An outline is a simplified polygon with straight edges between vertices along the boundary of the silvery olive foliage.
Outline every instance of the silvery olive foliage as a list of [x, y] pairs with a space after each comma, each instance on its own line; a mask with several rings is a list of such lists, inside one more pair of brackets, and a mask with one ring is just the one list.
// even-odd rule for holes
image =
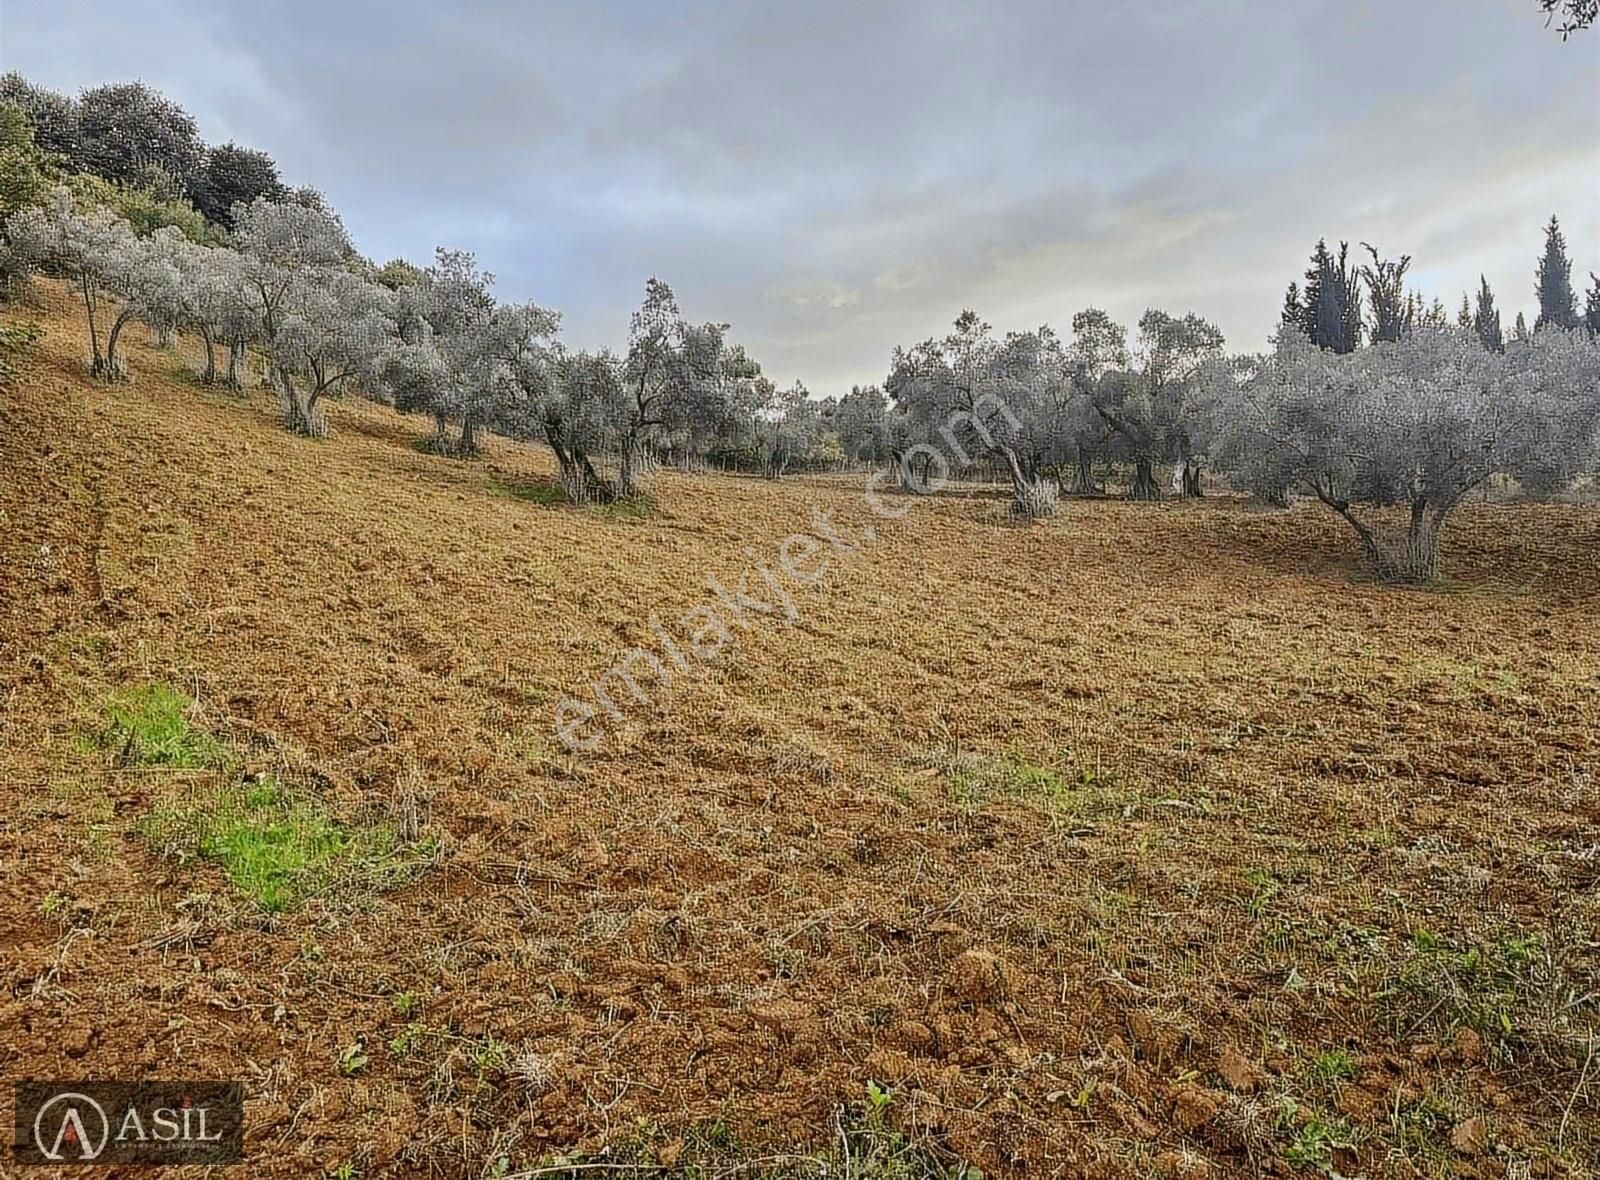
[[45, 204], [19, 210], [6, 221], [6, 236], [12, 247], [12, 264], [21, 269], [42, 269], [62, 276], [76, 289], [86, 308], [90, 342], [90, 369], [94, 375], [109, 378], [116, 375], [106, 359], [102, 341], [103, 303], [123, 262], [134, 246], [135, 238], [130, 225], [101, 206], [80, 212], [66, 187], [57, 187]]
[[812, 396], [803, 383], [796, 381], [788, 389], [780, 389], [766, 377], [737, 384], [729, 398], [729, 428], [722, 432], [733, 449], [752, 459], [757, 469], [767, 478], [778, 479], [793, 466], [819, 450], [825, 430], [825, 404]]
[[890, 404], [878, 386], [856, 386], [840, 400], [834, 415], [833, 427], [845, 455], [858, 463], [880, 464], [888, 461], [892, 452], [892, 432], [890, 424]]
[[1152, 309], [1141, 318], [1138, 348], [1130, 353], [1126, 331], [1102, 311], [1090, 307], [1073, 318], [1073, 340], [1065, 343], [1049, 325], [1000, 337], [973, 311], [962, 312], [948, 336], [894, 351], [886, 387], [895, 411], [881, 415], [871, 403], [841, 404], [851, 431], [866, 442], [882, 436], [901, 484], [915, 491], [926, 485], [929, 469], [944, 463], [966, 465], [983, 456], [1003, 466], [1012, 487], [1011, 513], [1024, 520], [1051, 514], [1070, 473], [1073, 490], [1087, 494], [1101, 490], [1093, 471], [1097, 459], [1125, 458], [1133, 469], [1132, 497], [1159, 499], [1156, 465], [1178, 462], [1178, 491], [1199, 495], [1200, 452], [1195, 426], [1205, 399], [1217, 390], [1216, 373], [1225, 366], [1221, 331], [1196, 315], [1177, 317]]
[[647, 281], [644, 301], [630, 319], [627, 352], [622, 362], [621, 378], [627, 397], [618, 432], [619, 466], [616, 494], [627, 498], [643, 492], [654, 463], [654, 447], [675, 434], [696, 433], [706, 438], [728, 419], [732, 406], [760, 376], [760, 367], [742, 348], [727, 341], [729, 325], [714, 323], [694, 324], [685, 318], [669, 285], [655, 277]]
[[[525, 359], [549, 345], [559, 328], [560, 314], [532, 303], [511, 305], [497, 303], [493, 293], [494, 276], [479, 269], [472, 253], [439, 248], [434, 265], [395, 294], [396, 320], [403, 345], [392, 358], [388, 378], [401, 405], [433, 413], [436, 425], [435, 449], [463, 458], [477, 454], [481, 429], [504, 426], [518, 417], [518, 404], [525, 394], [517, 378]], [[451, 424], [458, 424], [457, 434], [450, 434]]]
[[[944, 465], [943, 476], [953, 462], [966, 464], [983, 455], [1003, 462], [1012, 486], [1011, 513], [1025, 520], [1054, 511], [1055, 498], [1035, 491], [1035, 485], [1055, 478], [1049, 472], [1063, 412], [1072, 391], [1065, 350], [1051, 328], [1000, 337], [975, 312], [962, 312], [948, 336], [894, 351], [885, 389], [908, 420], [909, 433], [920, 438], [906, 449], [907, 481], [914, 489], [928, 486], [928, 465]], [[919, 457], [926, 468], [919, 474], [915, 468]]]
[[[1427, 581], [1438, 575], [1441, 533], [1446, 520], [1471, 492], [1496, 475], [1517, 476], [1542, 488], [1561, 484], [1593, 457], [1600, 423], [1600, 347], [1582, 330], [1547, 329], [1502, 354], [1486, 350], [1471, 330], [1444, 327], [1413, 330], [1408, 336], [1342, 355], [1317, 348], [1301, 332], [1281, 332], [1273, 353], [1244, 366], [1233, 398], [1217, 403], [1218, 451], [1229, 456], [1230, 466], [1265, 480], [1285, 481], [1315, 497], [1350, 523], [1374, 572], [1388, 580]], [[1373, 509], [1373, 488], [1398, 488], [1400, 525]]]
[[244, 258], [243, 289], [249, 314], [256, 321], [257, 337], [283, 399], [285, 425], [295, 432], [315, 436], [326, 434], [326, 423], [318, 408], [318, 401], [352, 379], [378, 380], [387, 351], [396, 338], [392, 292], [357, 275], [345, 265], [355, 252], [338, 218], [315, 203], [276, 203], [260, 198], [250, 204], [235, 206], [235, 239]]
[[576, 504], [603, 503], [617, 499], [618, 483], [604, 474], [596, 461], [604, 455], [621, 453], [622, 432], [631, 420], [636, 405], [624, 386], [622, 361], [609, 352], [573, 351], [557, 345], [541, 353], [528, 354], [517, 365], [518, 382], [526, 395], [520, 433], [547, 442], [557, 459], [560, 482], [569, 500]]
[[173, 332], [181, 316], [185, 277], [180, 263], [188, 240], [174, 227], [163, 227], [146, 237], [128, 240], [105, 262], [103, 278], [106, 288], [122, 299], [107, 336], [103, 375], [113, 379], [126, 379], [128, 372], [117, 350], [122, 332], [135, 318], [159, 332]]
[[1176, 464], [1178, 491], [1186, 495], [1199, 495], [1199, 451], [1193, 428], [1201, 399], [1214, 387], [1225, 364], [1223, 335], [1215, 325], [1192, 313], [1179, 317], [1154, 308], [1142, 315], [1131, 369], [1110, 370], [1096, 383], [1090, 400], [1094, 410], [1120, 440], [1133, 464], [1132, 499], [1158, 500], [1162, 493], [1155, 473], [1157, 465]]
[[[246, 260], [237, 251], [225, 248], [190, 245], [180, 254], [179, 264], [184, 276], [180, 325], [199, 334], [205, 351], [204, 367], [199, 378], [207, 386], [224, 380], [232, 389], [241, 389], [242, 381], [239, 370], [249, 344], [259, 336], [260, 324], [246, 281]], [[227, 372], [219, 372], [218, 348], [227, 348]]]

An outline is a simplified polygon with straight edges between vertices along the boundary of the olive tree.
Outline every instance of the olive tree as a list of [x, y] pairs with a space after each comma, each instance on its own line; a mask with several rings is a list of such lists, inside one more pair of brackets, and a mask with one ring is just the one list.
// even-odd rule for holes
[[318, 284], [298, 284], [292, 287], [280, 308], [270, 350], [285, 404], [286, 424], [293, 431], [317, 438], [327, 434], [326, 422], [318, 408], [319, 401], [353, 380], [376, 381], [382, 372], [385, 357], [395, 338], [395, 326], [390, 314], [390, 292], [345, 270], [335, 269]]
[[596, 457], [619, 448], [619, 424], [626, 422], [632, 400], [624, 385], [622, 362], [608, 352], [571, 351], [558, 346], [527, 353], [516, 364], [517, 377], [525, 395], [520, 433], [546, 441], [557, 459], [560, 483], [572, 503], [610, 502], [619, 496], [617, 483], [603, 475], [594, 462]]
[[[438, 249], [435, 264], [424, 272], [421, 282], [404, 293], [413, 296], [429, 329], [426, 335], [438, 357], [437, 378], [429, 406], [440, 429], [439, 449], [461, 458], [478, 454], [480, 429], [506, 420], [520, 391], [516, 376], [517, 366], [526, 355], [554, 337], [559, 327], [560, 314], [534, 304], [500, 305], [493, 296], [494, 276], [479, 269], [471, 252]], [[459, 422], [459, 434], [451, 439], [443, 428], [450, 422]]]
[[725, 419], [731, 399], [761, 373], [758, 365], [740, 348], [727, 341], [728, 324], [693, 324], [683, 317], [671, 288], [659, 279], [649, 279], [641, 308], [631, 316], [627, 352], [622, 364], [622, 379], [627, 397], [616, 423], [619, 464], [616, 494], [625, 498], [642, 492], [653, 462], [653, 446], [672, 432], [700, 431]]
[[854, 386], [839, 402], [833, 421], [835, 431], [847, 457], [857, 462], [880, 465], [888, 461], [891, 451], [890, 404], [878, 386]]
[[[1070, 375], [1063, 346], [1050, 328], [1011, 334], [1002, 340], [970, 309], [959, 316], [950, 335], [894, 351], [886, 388], [911, 420], [913, 431], [927, 438], [941, 437], [958, 463], [968, 463], [978, 456], [994, 457], [1005, 465], [1012, 488], [1011, 513], [1027, 520], [1054, 512], [1057, 488], [1047, 471], [1057, 447], [1063, 399], [1070, 390]], [[907, 451], [933, 458], [934, 442], [914, 443]]]
[[824, 428], [821, 405], [798, 380], [789, 389], [780, 389], [764, 378], [758, 378], [735, 393], [732, 418], [735, 430], [754, 457], [763, 475], [770, 479], [779, 479], [795, 462], [807, 459], [820, 443]]
[[1200, 460], [1186, 414], [1190, 401], [1207, 380], [1207, 367], [1222, 363], [1224, 337], [1218, 328], [1192, 312], [1180, 318], [1153, 308], [1140, 317], [1136, 366], [1131, 372], [1112, 371], [1097, 384], [1092, 403], [1095, 410], [1123, 442], [1135, 467], [1129, 497], [1138, 500], [1159, 500], [1161, 493], [1154, 474], [1155, 464], [1171, 462], [1179, 464], [1178, 483], [1183, 495], [1200, 495]]
[[[205, 361], [199, 380], [208, 386], [224, 379], [233, 390], [241, 387], [239, 368], [249, 342], [257, 337], [260, 323], [253, 309], [246, 280], [246, 261], [238, 252], [228, 248], [189, 245], [180, 253], [179, 266], [183, 273], [180, 325], [193, 329], [202, 339]], [[217, 351], [219, 345], [228, 348], [227, 373], [219, 374]]]
[[137, 240], [130, 225], [101, 206], [80, 212], [66, 187], [57, 187], [45, 204], [20, 210], [6, 221], [6, 234], [12, 254], [11, 264], [26, 269], [43, 268], [66, 278], [78, 292], [85, 306], [90, 345], [90, 370], [94, 376], [110, 378], [116, 375], [101, 346], [102, 306], [114, 278], [120, 273]]
[[123, 242], [105, 262], [103, 274], [106, 287], [122, 300], [107, 334], [103, 376], [120, 381], [128, 376], [117, 350], [122, 332], [136, 318], [156, 332], [158, 341], [169, 340], [182, 314], [185, 277], [180, 260], [187, 241], [176, 227], [164, 227], [145, 237]]
[[326, 427], [315, 402], [348, 378], [380, 362], [383, 346], [393, 339], [394, 326], [384, 302], [392, 294], [351, 274], [343, 265], [352, 252], [341, 222], [324, 208], [296, 201], [274, 203], [263, 198], [235, 208], [235, 239], [244, 257], [242, 292], [284, 403], [285, 426], [296, 432], [316, 436], [326, 433]]
[[[1341, 356], [1320, 350], [1298, 333], [1281, 333], [1274, 352], [1254, 366], [1225, 415], [1241, 441], [1229, 450], [1260, 456], [1253, 461], [1287, 476], [1348, 522], [1376, 574], [1387, 580], [1422, 582], [1437, 576], [1442, 527], [1468, 494], [1494, 475], [1570, 473], [1593, 450], [1600, 413], [1600, 349], [1580, 331], [1550, 330], [1504, 355], [1485, 351], [1471, 333], [1455, 328], [1418, 328], [1404, 338]], [[1398, 486], [1405, 520], [1397, 534], [1386, 529], [1362, 489]]]
[[1063, 468], [1070, 471], [1070, 477], [1062, 480], [1063, 488], [1080, 495], [1102, 494], [1105, 487], [1096, 474], [1096, 464], [1112, 452], [1117, 434], [1095, 407], [1098, 399], [1113, 400], [1113, 391], [1101, 387], [1125, 374], [1130, 363], [1126, 329], [1101, 309], [1090, 307], [1075, 314], [1072, 320], [1072, 340], [1067, 349], [1067, 365], [1070, 378], [1069, 395], [1060, 402], [1059, 443]]

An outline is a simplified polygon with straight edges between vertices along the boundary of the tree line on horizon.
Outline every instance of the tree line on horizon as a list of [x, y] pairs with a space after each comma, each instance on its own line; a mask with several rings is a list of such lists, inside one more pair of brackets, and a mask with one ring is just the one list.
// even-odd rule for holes
[[[1539, 319], [1504, 334], [1487, 280], [1454, 320], [1405, 286], [1411, 258], [1387, 259], [1368, 244], [1364, 264], [1319, 240], [1302, 286], [1291, 283], [1270, 352], [1230, 357], [1221, 330], [1198, 314], [1147, 310], [1133, 334], [1097, 307], [1077, 313], [1065, 338], [1048, 325], [1000, 336], [973, 311], [964, 311], [947, 334], [893, 350], [884, 383], [817, 400], [799, 383], [780, 391], [723, 323], [689, 321], [666, 282], [650, 278], [621, 352], [573, 350], [559, 340], [560, 313], [531, 302], [503, 303], [471, 252], [439, 248], [431, 266], [363, 259], [327, 201], [313, 189], [288, 189], [268, 156], [232, 145], [206, 148], [183, 110], [138, 83], [94, 88], [69, 101], [11, 74], [0, 82], [0, 281], [42, 272], [68, 281], [86, 309], [91, 374], [113, 382], [128, 376], [119, 343], [129, 323], [145, 323], [159, 343], [186, 329], [204, 345], [202, 381], [241, 388], [258, 357], [292, 431], [314, 437], [327, 431], [322, 402], [348, 388], [435, 420], [434, 448], [463, 459], [477, 453], [484, 430], [548, 444], [569, 500], [586, 504], [642, 495], [662, 461], [690, 467], [716, 456], [767, 475], [844, 458], [881, 466], [905, 492], [925, 492], [950, 469], [989, 465], [1011, 484], [1011, 515], [1026, 521], [1053, 514], [1061, 494], [1105, 495], [1108, 472], [1124, 472], [1132, 499], [1162, 499], [1169, 466], [1173, 494], [1198, 497], [1207, 464], [1270, 504], [1286, 505], [1293, 490], [1312, 496], [1347, 520], [1380, 575], [1412, 581], [1436, 576], [1441, 528], [1466, 495], [1494, 476], [1513, 475], [1529, 495], [1551, 495], [1593, 469], [1600, 423], [1600, 277], [1580, 313], [1560, 224], [1552, 217], [1536, 272]], [[1408, 508], [1398, 535], [1385, 535], [1371, 507]]]

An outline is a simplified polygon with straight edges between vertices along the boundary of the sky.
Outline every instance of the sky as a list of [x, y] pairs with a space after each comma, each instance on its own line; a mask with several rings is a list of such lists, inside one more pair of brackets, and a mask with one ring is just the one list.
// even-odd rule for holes
[[1533, 271], [1549, 215], [1560, 214], [1580, 290], [1600, 267], [1600, 28], [1563, 41], [1531, 0], [1168, 0], [1144, 5], [1082, 0], [824, 0], [503, 2], [395, 0], [0, 0], [0, 66], [62, 91], [139, 77], [188, 108], [209, 142], [235, 141], [270, 152], [288, 181], [324, 190], [366, 255], [426, 263], [437, 245], [474, 250], [507, 301], [532, 299], [561, 310], [569, 344], [620, 347], [648, 275], [667, 280], [690, 318], [726, 322], [775, 380], [830, 394], [884, 378], [892, 348], [941, 334], [969, 306], [1002, 331], [1055, 324], [1065, 335], [1076, 310], [1099, 305], [1131, 327], [1146, 307], [1198, 312], [1221, 326], [1233, 350], [1261, 350], [1318, 237], [1411, 256], [1414, 286], [1454, 309], [1486, 274], [1507, 323], [1534, 306]]

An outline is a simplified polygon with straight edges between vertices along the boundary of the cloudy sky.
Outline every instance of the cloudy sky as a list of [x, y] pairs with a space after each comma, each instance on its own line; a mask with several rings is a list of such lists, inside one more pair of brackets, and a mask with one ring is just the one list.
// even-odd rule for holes
[[184, 104], [210, 141], [234, 140], [270, 151], [288, 179], [327, 191], [366, 254], [426, 261], [438, 243], [476, 250], [507, 298], [535, 298], [565, 312], [565, 337], [578, 345], [619, 344], [647, 274], [667, 278], [690, 316], [728, 321], [772, 375], [830, 393], [883, 376], [891, 346], [937, 334], [967, 305], [1003, 329], [1059, 324], [1092, 303], [1131, 323], [1147, 305], [1206, 314], [1239, 350], [1263, 347], [1289, 281], [1319, 235], [1413, 255], [1416, 286], [1451, 306], [1486, 272], [1507, 318], [1532, 305], [1532, 270], [1549, 214], [1561, 214], [1579, 276], [1600, 268], [1600, 29], [1563, 43], [1529, 0], [1174, 0], [1134, 5], [1092, 0], [844, 0], [515, 3], [330, 0], [0, 0], [0, 66], [63, 90], [138, 76]]

